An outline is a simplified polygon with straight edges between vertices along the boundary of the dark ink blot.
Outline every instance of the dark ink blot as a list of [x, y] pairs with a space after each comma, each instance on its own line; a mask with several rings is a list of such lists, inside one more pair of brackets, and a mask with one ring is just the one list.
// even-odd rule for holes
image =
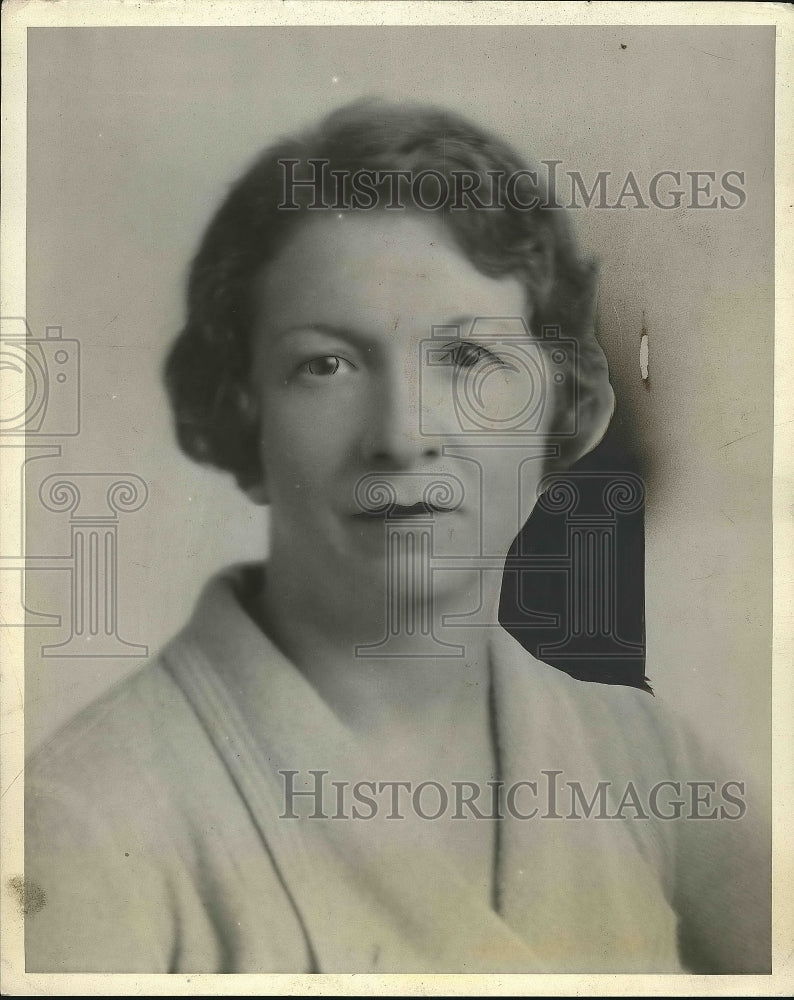
[[623, 51], [624, 50], [627, 48], [627, 45], [622, 43], [621, 42], [620, 47]]
[[[631, 686], [652, 692], [645, 670], [644, 486], [641, 468], [619, 405], [609, 429], [601, 443], [564, 473], [559, 474], [516, 537], [506, 558], [499, 613], [500, 625], [534, 657], [582, 681]], [[593, 629], [584, 627], [586, 608], [599, 608]], [[585, 539], [589, 533], [598, 533], [603, 540], [592, 548]], [[555, 491], [558, 500], [568, 497], [570, 502], [554, 504]]]
[[17, 895], [19, 907], [23, 915], [31, 915], [41, 910], [46, 902], [46, 896], [44, 890], [35, 883], [20, 876], [13, 876], [8, 881], [8, 887]]

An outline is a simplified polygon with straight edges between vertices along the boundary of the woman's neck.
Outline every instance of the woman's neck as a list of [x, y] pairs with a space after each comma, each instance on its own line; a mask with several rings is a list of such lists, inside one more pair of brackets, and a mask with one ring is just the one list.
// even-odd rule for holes
[[[488, 694], [490, 628], [444, 625], [445, 616], [458, 613], [472, 601], [464, 580], [460, 593], [452, 590], [434, 596], [425, 607], [410, 607], [410, 594], [402, 594], [403, 630], [387, 619], [387, 596], [376, 588], [352, 585], [315, 587], [305, 573], [295, 572], [295, 563], [268, 562], [258, 603], [260, 624], [277, 646], [303, 673], [342, 721], [354, 729], [425, 727], [432, 721], [443, 726], [446, 715], [480, 709]], [[478, 603], [491, 608], [495, 628], [499, 594], [492, 592], [478, 595]]]

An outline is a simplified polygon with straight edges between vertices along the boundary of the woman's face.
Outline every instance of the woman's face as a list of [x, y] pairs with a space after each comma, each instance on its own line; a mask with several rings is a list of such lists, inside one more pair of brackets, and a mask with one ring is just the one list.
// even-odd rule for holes
[[[433, 552], [437, 557], [503, 556], [530, 510], [542, 462], [524, 463], [521, 492], [527, 498], [519, 510], [519, 466], [531, 451], [542, 451], [548, 415], [537, 403], [546, 390], [516, 360], [516, 347], [532, 352], [534, 346], [515, 318], [528, 315], [524, 287], [516, 277], [490, 278], [475, 269], [437, 220], [406, 212], [338, 216], [324, 212], [297, 227], [292, 239], [257, 279], [256, 386], [261, 408], [261, 454], [265, 475], [265, 495], [271, 507], [272, 555], [291, 560], [309, 575], [376, 586], [384, 580], [386, 516], [377, 510], [386, 494], [370, 489], [373, 474], [389, 488], [405, 516], [398, 523], [411, 525], [424, 511], [417, 505], [434, 479], [451, 486], [454, 497], [441, 497], [433, 518]], [[531, 396], [535, 422], [532, 436], [500, 435], [506, 419], [526, 408]], [[486, 417], [467, 422], [471, 407], [486, 407]], [[478, 573], [478, 563], [461, 558], [463, 572]], [[472, 320], [484, 318], [471, 336]]]

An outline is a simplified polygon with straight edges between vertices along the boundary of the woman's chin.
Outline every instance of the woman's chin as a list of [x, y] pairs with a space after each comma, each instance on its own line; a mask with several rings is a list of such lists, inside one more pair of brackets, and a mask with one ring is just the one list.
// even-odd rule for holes
[[[490, 583], [490, 574], [484, 574], [475, 566], [432, 572], [426, 567], [414, 566], [409, 568], [388, 560], [383, 555], [377, 563], [372, 560], [350, 566], [349, 573], [338, 575], [341, 602], [360, 608], [362, 613], [367, 609], [393, 608], [394, 612], [427, 621], [452, 613], [464, 614], [473, 612], [489, 600], [482, 588]], [[342, 575], [348, 578], [346, 582], [341, 580]]]

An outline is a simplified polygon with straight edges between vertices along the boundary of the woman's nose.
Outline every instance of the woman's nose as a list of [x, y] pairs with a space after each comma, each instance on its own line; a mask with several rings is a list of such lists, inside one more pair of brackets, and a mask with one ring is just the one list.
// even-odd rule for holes
[[[365, 433], [365, 458], [367, 463], [381, 467], [405, 469], [423, 465], [441, 456], [443, 439], [438, 417], [438, 402], [427, 398], [430, 386], [422, 384], [417, 366], [409, 366], [380, 381], [371, 401], [370, 412]], [[436, 410], [432, 420], [430, 409]]]

